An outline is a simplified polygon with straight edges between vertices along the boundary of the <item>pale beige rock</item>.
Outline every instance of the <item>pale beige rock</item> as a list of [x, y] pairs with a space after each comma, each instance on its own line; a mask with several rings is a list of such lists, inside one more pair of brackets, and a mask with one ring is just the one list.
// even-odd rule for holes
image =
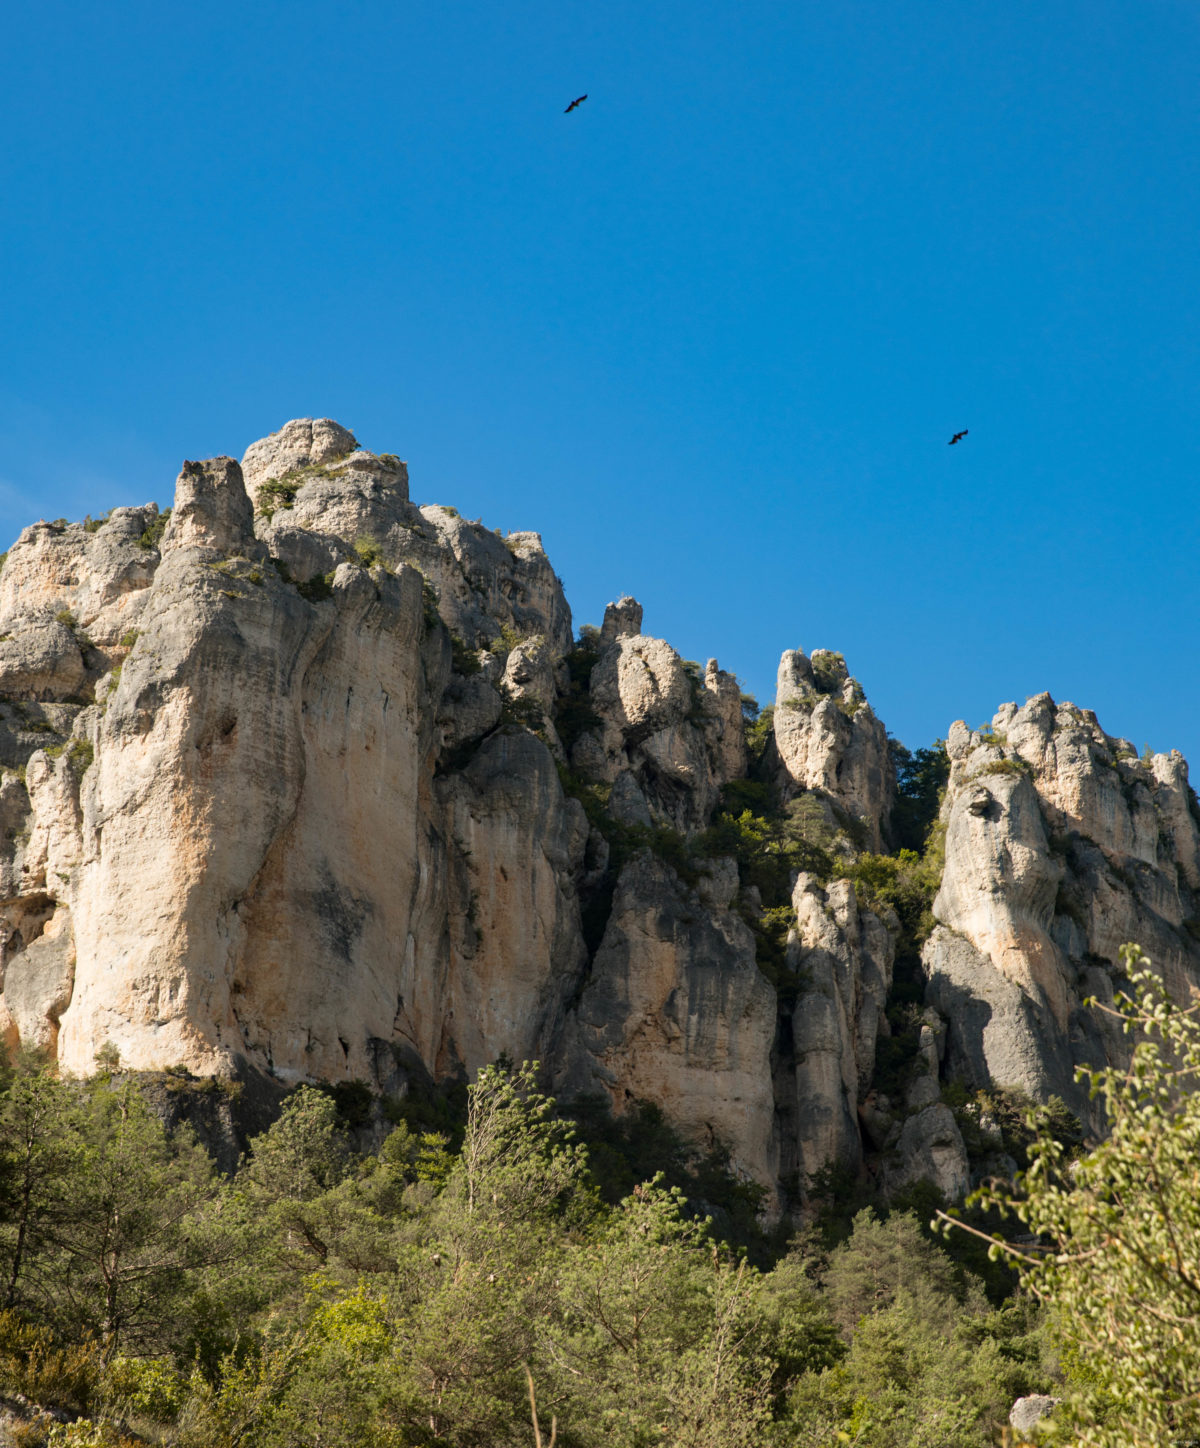
[[509, 652], [505, 664], [501, 687], [511, 699], [529, 701], [538, 706], [545, 721], [552, 721], [557, 693], [555, 665], [556, 660], [541, 635], [535, 635], [518, 642]]
[[930, 1000], [950, 1022], [947, 1072], [974, 1082], [1016, 1087], [1043, 1099], [1056, 1093], [1095, 1128], [1103, 1119], [1074, 1081], [1075, 1065], [1115, 1063], [1126, 1058], [1129, 1046], [1104, 1015], [1083, 1009], [1089, 994], [1110, 1001], [1122, 943], [1137, 940], [1151, 956], [1173, 994], [1181, 998], [1200, 982], [1200, 941], [1185, 923], [1200, 912], [1195, 882], [1200, 851], [1200, 821], [1190, 802], [1185, 764], [1178, 754], [1139, 761], [1128, 742], [1107, 737], [1092, 713], [1041, 695], [1000, 708], [987, 730], [973, 732], [958, 720], [947, 735], [952, 767], [945, 807], [946, 868], [933, 911], [941, 925], [924, 948]]
[[176, 484], [175, 503], [162, 539], [161, 550], [163, 554], [176, 549], [204, 549], [225, 556], [246, 556], [262, 552], [254, 547], [253, 512], [238, 463], [230, 457], [221, 457], [201, 462], [185, 462]]
[[553, 758], [544, 744], [523, 729], [492, 736], [461, 773], [448, 780], [440, 792], [463, 867], [458, 876], [465, 899], [451, 902], [449, 995], [431, 1003], [426, 1030], [442, 1034], [447, 1016], [454, 1021], [457, 1055], [470, 1073], [505, 1052], [515, 1061], [547, 1057], [562, 1022], [563, 1011], [587, 963], [574, 880], [582, 865], [589, 827], [581, 804], [563, 796]]
[[431, 583], [447, 626], [472, 646], [487, 646], [505, 625], [521, 638], [540, 635], [556, 661], [571, 649], [573, 641], [570, 610], [557, 577], [544, 551], [540, 535], [532, 532], [511, 533], [502, 538], [485, 526], [462, 519], [454, 510], [425, 504], [418, 513], [423, 526], [390, 536], [399, 558], [421, 569]]
[[773, 723], [775, 744], [784, 773], [783, 788], [819, 791], [857, 822], [870, 849], [881, 850], [894, 799], [895, 782], [884, 725], [875, 716], [857, 683], [848, 677], [842, 656], [816, 649], [810, 661], [798, 649], [783, 653], [777, 676], [777, 692]]
[[[141, 540], [158, 516], [158, 508], [152, 503], [143, 508], [115, 508], [106, 520], [90, 531], [80, 524], [37, 524], [24, 530], [12, 546], [0, 575], [0, 646], [7, 679], [0, 692], [33, 698], [39, 686], [18, 676], [23, 672], [51, 680], [41, 688], [42, 697], [64, 697], [86, 690], [97, 675], [123, 656], [126, 636], [134, 629], [159, 557], [157, 548], [141, 546]], [[59, 630], [65, 626], [73, 633], [74, 651]], [[73, 621], [64, 625], [60, 616]]]
[[720, 727], [717, 761], [721, 783], [743, 777], [747, 766], [747, 756], [741, 687], [735, 675], [719, 669], [716, 659], [708, 659], [704, 676], [704, 688]]
[[78, 695], [85, 686], [88, 676], [81, 647], [72, 628], [56, 618], [30, 623], [14, 635], [0, 640], [0, 693], [36, 700], [63, 700]]
[[606, 604], [601, 634], [601, 638], [604, 643], [610, 643], [621, 637], [630, 637], [640, 635], [642, 629], [643, 613], [642, 605], [631, 596], [625, 595], [620, 600]]
[[292, 420], [277, 432], [250, 445], [243, 456], [242, 468], [248, 493], [254, 498], [261, 483], [299, 469], [326, 464], [356, 451], [357, 443], [352, 433], [330, 419], [305, 419]]
[[702, 676], [664, 641], [641, 634], [619, 634], [602, 650], [591, 674], [589, 703], [602, 722], [598, 728], [582, 734], [571, 751], [572, 765], [583, 777], [612, 786], [623, 773], [631, 773], [654, 821], [691, 834], [707, 825], [723, 784], [744, 767], [745, 750], [739, 691], [735, 679], [713, 665]]
[[665, 641], [639, 634], [619, 637], [614, 644], [605, 650], [591, 673], [591, 693], [593, 706], [617, 727], [628, 743], [639, 743], [651, 734], [686, 718], [691, 706], [691, 687], [680, 657]]

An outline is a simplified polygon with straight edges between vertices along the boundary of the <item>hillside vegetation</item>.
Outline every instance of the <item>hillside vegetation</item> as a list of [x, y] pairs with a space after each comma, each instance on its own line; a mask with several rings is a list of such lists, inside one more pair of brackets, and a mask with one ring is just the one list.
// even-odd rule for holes
[[527, 1366], [543, 1432], [565, 1445], [839, 1444], [959, 1446], [992, 1444], [1014, 1397], [1050, 1382], [1032, 1309], [1020, 1298], [991, 1306], [980, 1282], [935, 1245], [912, 1213], [858, 1213], [845, 1240], [815, 1230], [781, 1246], [758, 1268], [727, 1242], [686, 1191], [655, 1176], [608, 1200], [637, 1153], [632, 1135], [614, 1132], [591, 1154], [537, 1086], [534, 1069], [486, 1068], [469, 1092], [463, 1131], [436, 1101], [392, 1103], [393, 1126], [376, 1150], [359, 1151], [331, 1093], [301, 1087], [231, 1179], [222, 1178], [184, 1129], [168, 1136], [132, 1079], [106, 1073], [87, 1083], [65, 1081], [27, 1057], [8, 1072], [3, 1099], [3, 1311], [0, 1315], [0, 1392], [14, 1409], [13, 1440], [28, 1445], [159, 1443], [201, 1448], [366, 1445], [485, 1448], [534, 1443]]

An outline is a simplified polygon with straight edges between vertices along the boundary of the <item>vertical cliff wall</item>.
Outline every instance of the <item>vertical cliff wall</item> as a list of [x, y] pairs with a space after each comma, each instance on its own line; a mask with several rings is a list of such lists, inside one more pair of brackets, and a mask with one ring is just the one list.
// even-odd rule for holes
[[647, 632], [636, 600], [622, 599], [576, 641], [565, 596], [536, 532], [499, 535], [443, 506], [413, 504], [403, 461], [365, 451], [336, 422], [301, 419], [231, 458], [183, 464], [169, 517], [152, 505], [118, 509], [95, 524], [36, 523], [20, 534], [0, 572], [0, 1030], [87, 1074], [105, 1047], [134, 1069], [267, 1074], [281, 1081], [362, 1079], [393, 1092], [414, 1075], [459, 1077], [500, 1056], [542, 1059], [560, 1095], [599, 1094], [617, 1111], [651, 1101], [700, 1148], [723, 1145], [735, 1170], [766, 1185], [773, 1206], [796, 1205], [822, 1166], [835, 1161], [897, 1188], [925, 1176], [960, 1194], [968, 1171], [962, 1140], [939, 1091], [950, 1080], [1061, 1096], [1085, 1119], [1072, 1069], [1128, 1049], [1082, 999], [1119, 990], [1118, 944], [1139, 939], [1179, 995], [1200, 981], [1200, 811], [1178, 754], [1141, 760], [1086, 713], [1042, 696], [1001, 709], [987, 730], [950, 729], [942, 878], [926, 922], [892, 904], [917, 867], [892, 853], [897, 777], [886, 731], [838, 653], [784, 653], [774, 711], [751, 730], [737, 680], [711, 660], [702, 668]]

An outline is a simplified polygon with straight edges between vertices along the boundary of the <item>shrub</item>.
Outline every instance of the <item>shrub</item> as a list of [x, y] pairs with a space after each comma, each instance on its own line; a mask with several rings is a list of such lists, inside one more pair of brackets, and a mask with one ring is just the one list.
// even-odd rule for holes
[[138, 546], [147, 551], [157, 549], [167, 526], [172, 512], [171, 507], [159, 512], [156, 517], [143, 531], [138, 540]]
[[471, 649], [459, 635], [452, 632], [450, 636], [452, 659], [452, 667], [455, 672], [465, 676], [471, 676], [480, 672], [482, 665], [476, 650]]
[[332, 585], [335, 571], [331, 571], [325, 574], [316, 574], [307, 580], [296, 584], [297, 590], [303, 598], [314, 603], [323, 601], [332, 598], [333, 594]]
[[368, 569], [383, 563], [383, 554], [381, 546], [377, 539], [366, 535], [361, 535], [354, 540], [353, 549], [361, 565]]
[[999, 775], [1018, 776], [1031, 773], [1031, 766], [1023, 759], [1006, 758], [989, 762], [980, 769], [976, 777]]

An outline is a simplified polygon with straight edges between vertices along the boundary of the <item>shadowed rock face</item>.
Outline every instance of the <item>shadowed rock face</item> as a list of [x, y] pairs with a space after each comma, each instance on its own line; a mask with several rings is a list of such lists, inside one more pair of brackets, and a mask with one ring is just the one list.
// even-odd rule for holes
[[726, 888], [698, 892], [685, 888], [670, 869], [648, 855], [640, 855], [622, 871], [607, 929], [562, 1042], [559, 1072], [566, 1093], [604, 1092], [618, 1111], [635, 1098], [655, 1103], [695, 1141], [729, 1147], [734, 1168], [763, 1183], [773, 1182], [777, 1173], [770, 1060], [776, 1031], [776, 993], [756, 967], [753, 936], [743, 921], [728, 908], [736, 877], [726, 877]]
[[[919, 1071], [895, 1102], [874, 1087], [900, 928], [889, 909], [869, 909], [849, 881], [797, 877], [786, 916], [785, 974], [766, 977], [755, 952], [762, 907], [730, 858], [682, 860], [748, 762], [739, 683], [710, 659], [703, 670], [643, 630], [642, 606], [629, 597], [609, 606], [602, 629], [575, 648], [569, 607], [536, 532], [501, 536], [445, 507], [412, 504], [400, 459], [369, 453], [331, 419], [299, 419], [234, 458], [184, 463], [169, 521], [150, 503], [83, 525], [37, 523], [21, 533], [0, 573], [0, 1032], [55, 1053], [68, 1071], [87, 1074], [106, 1045], [131, 1069], [258, 1073], [279, 1083], [360, 1078], [395, 1091], [414, 1073], [459, 1077], [500, 1056], [543, 1059], [555, 1091], [655, 1103], [698, 1147], [725, 1146], [735, 1169], [763, 1183], [776, 1208], [827, 1161], [877, 1173], [892, 1190], [929, 1176], [952, 1196], [964, 1190], [968, 1163], [939, 1085], [952, 1078], [1063, 1096], [1082, 1115], [1073, 1066], [1119, 1058], [1128, 1045], [1081, 1003], [1088, 994], [1111, 1000], [1120, 942], [1139, 939], [1178, 994], [1200, 979], [1200, 815], [1178, 754], [1141, 761], [1086, 713], [1043, 696], [1001, 709], [987, 732], [950, 729], [951, 778], [944, 805], [946, 866], [923, 959], [928, 982]], [[773, 733], [759, 776], [870, 850], [886, 846], [895, 782], [884, 729], [838, 654], [784, 654]]]

